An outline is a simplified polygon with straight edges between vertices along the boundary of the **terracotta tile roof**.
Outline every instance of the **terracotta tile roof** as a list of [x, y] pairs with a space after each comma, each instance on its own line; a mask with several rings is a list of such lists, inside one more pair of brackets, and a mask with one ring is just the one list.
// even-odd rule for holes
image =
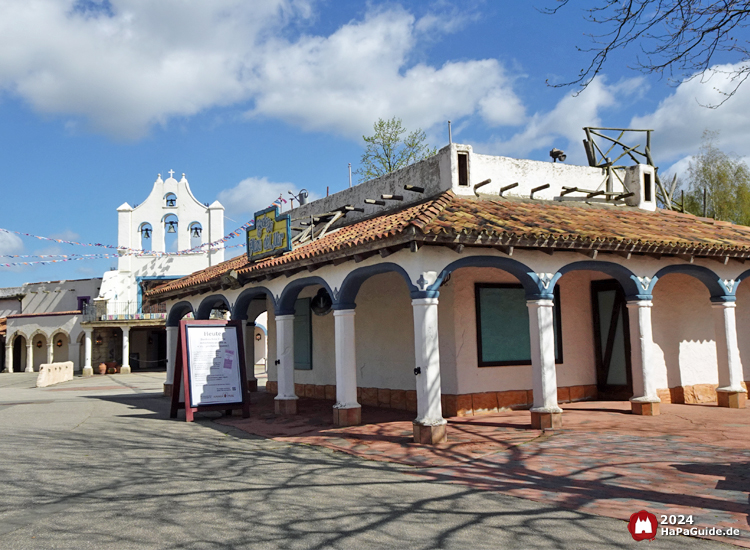
[[244, 254], [215, 266], [158, 287], [146, 294], [153, 298], [193, 286], [220, 282], [222, 275], [232, 270], [243, 278], [286, 270], [373, 250], [380, 243], [384, 247], [415, 241], [428, 244], [464, 244], [470, 246], [488, 246], [507, 245], [528, 248], [544, 248], [582, 250], [587, 249], [719, 256], [750, 257], [750, 228], [664, 210], [649, 212], [634, 208], [564, 202], [512, 199], [461, 197], [447, 191], [422, 203], [394, 212], [362, 220], [329, 233], [322, 238], [305, 244], [286, 254], [250, 263]]

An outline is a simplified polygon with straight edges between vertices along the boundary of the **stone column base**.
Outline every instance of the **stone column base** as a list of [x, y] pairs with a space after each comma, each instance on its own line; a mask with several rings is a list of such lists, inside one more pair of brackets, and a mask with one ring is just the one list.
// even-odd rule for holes
[[163, 395], [169, 397], [173, 396], [172, 395], [173, 384], [164, 383], [163, 386]]
[[552, 429], [558, 429], [562, 428], [562, 412], [549, 412], [535, 411], [531, 410], [531, 420], [532, 428], [541, 430]]
[[131, 367], [128, 365], [123, 365], [120, 370], [120, 374], [131, 374]]
[[297, 398], [289, 399], [281, 399], [275, 398], [275, 413], [278, 415], [293, 415], [297, 414]]
[[413, 434], [415, 443], [431, 445], [447, 442], [447, 423], [439, 425], [424, 425], [414, 422], [413, 425]]
[[638, 415], [649, 416], [658, 416], [660, 413], [660, 403], [656, 402], [631, 402], [631, 410], [632, 414]]
[[93, 367], [89, 366], [85, 367], [83, 367], [82, 372], [82, 376], [84, 377], [88, 377], [93, 376]]
[[342, 427], [360, 425], [361, 423], [361, 407], [339, 408], [333, 407], [333, 422], [335, 426]]
[[250, 392], [257, 392], [258, 390], [258, 383], [257, 379], [250, 379], [252, 380], [247, 380], [247, 391]]
[[719, 407], [732, 408], [737, 408], [741, 409], [746, 407], [746, 393], [743, 391], [732, 391], [717, 389], [717, 402]]

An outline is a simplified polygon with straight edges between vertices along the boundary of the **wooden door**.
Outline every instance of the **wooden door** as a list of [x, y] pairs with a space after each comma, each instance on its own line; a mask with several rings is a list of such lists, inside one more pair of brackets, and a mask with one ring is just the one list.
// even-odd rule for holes
[[627, 400], [633, 395], [631, 365], [629, 327], [625, 296], [621, 286], [617, 281], [593, 281], [591, 287], [598, 391], [600, 400]]

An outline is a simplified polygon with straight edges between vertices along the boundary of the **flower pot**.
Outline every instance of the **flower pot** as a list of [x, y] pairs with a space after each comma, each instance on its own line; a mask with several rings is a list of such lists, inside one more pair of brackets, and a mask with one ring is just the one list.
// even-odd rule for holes
[[99, 374], [103, 375], [104, 374], [106, 373], [107, 369], [107, 365], [104, 363], [100, 363], [98, 366]]

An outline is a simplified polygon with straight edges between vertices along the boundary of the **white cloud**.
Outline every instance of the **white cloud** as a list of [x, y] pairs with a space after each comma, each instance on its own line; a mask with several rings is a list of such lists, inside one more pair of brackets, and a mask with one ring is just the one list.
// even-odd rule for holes
[[0, 254], [5, 255], [16, 254], [20, 254], [24, 249], [23, 241], [17, 235], [3, 231], [0, 231]]
[[[225, 207], [226, 215], [235, 217], [241, 223], [251, 220], [256, 212], [268, 207], [280, 196], [289, 201], [290, 197], [288, 190], [296, 194], [300, 191], [293, 183], [272, 182], [265, 178], [250, 177], [239, 182], [235, 187], [221, 191], [218, 195], [218, 199]], [[289, 202], [282, 206], [284, 210], [289, 209]], [[308, 200], [314, 200], [316, 196], [312, 193]]]
[[314, 17], [311, 2], [299, 0], [272, 0], [252, 3], [241, 0], [165, 0], [158, 2], [111, 0], [100, 9], [82, 10], [76, 0], [0, 0], [0, 89], [26, 100], [38, 112], [73, 118], [68, 125], [75, 132], [79, 119], [95, 130], [120, 138], [141, 138], [152, 126], [221, 106], [250, 107], [247, 115], [279, 118], [307, 129], [331, 131], [357, 139], [379, 117], [401, 116], [406, 126], [424, 128], [477, 113], [492, 125], [520, 122], [524, 109], [500, 63], [494, 59], [454, 61], [438, 67], [410, 60], [420, 41], [430, 40], [435, 33], [455, 31], [468, 20], [444, 14], [429, 14], [418, 20], [403, 8], [371, 9], [362, 21], [350, 21], [328, 36], [307, 35], [295, 36], [295, 28]]
[[750, 145], [747, 140], [747, 130], [750, 125], [750, 83], [746, 83], [738, 89], [736, 95], [717, 108], [707, 108], [706, 105], [716, 105], [725, 98], [720, 91], [731, 91], [733, 84], [728, 73], [736, 67], [732, 65], [714, 66], [715, 73], [709, 78], [695, 78], [679, 85], [672, 94], [662, 101], [654, 112], [632, 118], [631, 127], [650, 128], [655, 130], [652, 148], [656, 163], [673, 161], [695, 153], [699, 148], [704, 130], [720, 131], [720, 145], [723, 150], [745, 156], [750, 155]]
[[642, 78], [628, 79], [612, 85], [608, 85], [605, 78], [599, 76], [583, 92], [576, 96], [567, 94], [551, 111], [536, 113], [527, 119], [523, 130], [510, 138], [481, 145], [482, 149], [501, 155], [525, 157], [537, 149], [565, 148], [570, 163], [586, 163], [585, 155], [580, 144], [584, 135], [581, 129], [586, 126], [602, 126], [600, 115], [602, 110], [612, 106], [622, 99], [636, 94], [643, 85]]

